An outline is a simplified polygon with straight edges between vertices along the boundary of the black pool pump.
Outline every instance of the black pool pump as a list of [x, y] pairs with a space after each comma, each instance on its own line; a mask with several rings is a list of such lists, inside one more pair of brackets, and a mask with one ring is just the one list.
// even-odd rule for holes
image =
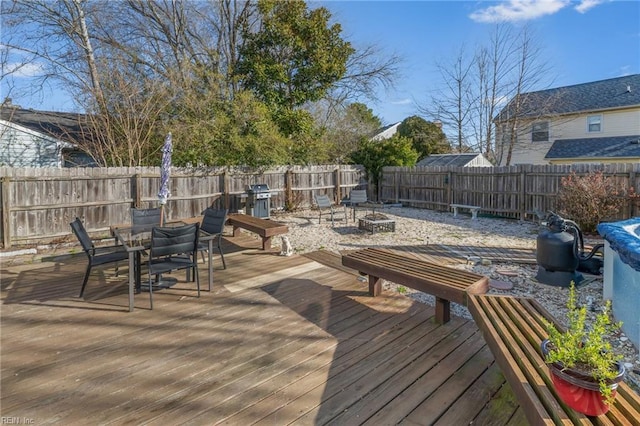
[[583, 275], [577, 271], [599, 274], [603, 263], [602, 257], [594, 255], [604, 247], [602, 243], [594, 246], [590, 253], [585, 254], [583, 236], [582, 232], [575, 222], [561, 217], [551, 211], [543, 224], [547, 226], [540, 230], [537, 240], [537, 247], [536, 256], [538, 267], [536, 278], [539, 282], [550, 285], [565, 287], [569, 287], [572, 281], [577, 285], [583, 280]]

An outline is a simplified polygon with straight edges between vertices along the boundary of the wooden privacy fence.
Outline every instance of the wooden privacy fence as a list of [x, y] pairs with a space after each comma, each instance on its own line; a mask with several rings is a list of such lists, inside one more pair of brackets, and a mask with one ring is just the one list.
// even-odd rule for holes
[[[160, 185], [160, 167], [136, 168], [14, 168], [0, 167], [0, 194], [2, 225], [0, 230], [4, 249], [16, 244], [30, 244], [68, 239], [71, 234], [69, 223], [77, 216], [81, 218], [90, 232], [106, 234], [110, 225], [130, 222], [130, 207], [146, 208], [159, 206], [157, 193]], [[359, 166], [333, 165], [303, 167], [293, 166], [257, 171], [224, 168], [206, 169], [172, 169], [169, 187], [171, 194], [164, 209], [168, 220], [199, 215], [208, 206], [224, 207], [234, 211], [241, 208], [248, 184], [266, 183], [271, 190], [271, 209], [309, 207], [315, 194], [327, 194], [337, 202], [356, 186], [365, 186], [364, 170]]]
[[[557, 209], [556, 201], [562, 178], [574, 172], [578, 175], [584, 175], [597, 171], [602, 171], [604, 175], [612, 178], [619, 187], [632, 187], [640, 194], [639, 164], [604, 164], [544, 165], [523, 165], [504, 167], [385, 167], [378, 192], [381, 201], [400, 203], [404, 205], [439, 210], [449, 210], [450, 204], [459, 204], [479, 206], [484, 213], [524, 220], [532, 217], [536, 211], [543, 212]], [[630, 202], [628, 206], [617, 219], [624, 219], [640, 214], [637, 202]]]

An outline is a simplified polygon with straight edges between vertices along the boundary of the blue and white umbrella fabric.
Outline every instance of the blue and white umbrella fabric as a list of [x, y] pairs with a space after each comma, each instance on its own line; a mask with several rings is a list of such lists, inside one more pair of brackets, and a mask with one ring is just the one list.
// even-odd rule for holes
[[163, 147], [163, 153], [161, 167], [161, 178], [160, 189], [158, 193], [158, 196], [162, 211], [161, 223], [162, 225], [164, 214], [164, 207], [170, 194], [169, 187], [169, 183], [171, 170], [172, 144], [172, 138], [171, 133], [167, 133]]

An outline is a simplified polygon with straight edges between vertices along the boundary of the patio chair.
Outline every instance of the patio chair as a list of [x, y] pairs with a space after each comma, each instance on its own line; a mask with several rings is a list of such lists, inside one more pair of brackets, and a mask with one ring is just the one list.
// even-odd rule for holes
[[161, 208], [151, 208], [145, 209], [131, 208], [131, 223], [134, 230], [138, 227], [148, 230], [152, 226], [160, 225], [163, 212]]
[[94, 266], [99, 266], [114, 263], [116, 263], [116, 277], [118, 272], [118, 267], [117, 262], [127, 260], [129, 256], [128, 252], [120, 245], [101, 246], [96, 247], [93, 242], [80, 219], [76, 217], [74, 221], [70, 223], [73, 233], [75, 234], [88, 258], [88, 265], [84, 277], [79, 297], [82, 297], [91, 271]]
[[[210, 207], [205, 209], [200, 227], [200, 229], [211, 235], [216, 235], [213, 241], [214, 246], [218, 251], [220, 255], [224, 269], [226, 269], [226, 265], [222, 249], [222, 235], [227, 218], [228, 209], [215, 209]], [[201, 253], [204, 262], [204, 252], [208, 250], [208, 242], [201, 242], [198, 247], [198, 249]]]
[[194, 223], [176, 227], [153, 227], [151, 233], [151, 242], [147, 264], [148, 268], [148, 280], [150, 300], [150, 306], [153, 310], [153, 286], [152, 277], [156, 276], [169, 272], [182, 269], [193, 270], [197, 289], [197, 296], [200, 297], [200, 289], [199, 276], [197, 264], [197, 256], [199, 237], [199, 223]]
[[[132, 234], [138, 234], [142, 232], [148, 231], [154, 226], [159, 226], [165, 221], [160, 219], [164, 213], [161, 208], [149, 208], [143, 209], [135, 208], [131, 208], [131, 216]], [[149, 252], [143, 251], [139, 254], [142, 256], [147, 256]], [[159, 274], [156, 278], [156, 282], [160, 282], [162, 279]]]
[[319, 223], [321, 223], [322, 213], [323, 215], [323, 210], [329, 209], [329, 212], [332, 226], [334, 226], [334, 218], [336, 214], [341, 215], [339, 214], [344, 214], [345, 221], [349, 220], [348, 219], [346, 204], [344, 207], [344, 212], [339, 212], [334, 209], [335, 205], [328, 195], [316, 195], [314, 198], [319, 211]]
[[361, 204], [368, 203], [367, 194], [367, 190], [355, 190], [355, 189], [350, 192], [349, 198], [343, 200], [342, 203], [346, 206], [352, 207], [353, 213], [353, 220], [356, 221], [356, 207]]

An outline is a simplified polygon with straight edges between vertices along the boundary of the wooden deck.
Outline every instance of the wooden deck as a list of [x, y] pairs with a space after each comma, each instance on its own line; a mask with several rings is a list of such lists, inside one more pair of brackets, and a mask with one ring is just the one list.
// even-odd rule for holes
[[[77, 298], [86, 260], [81, 257], [53, 259], [36, 264], [9, 267], [2, 265], [1, 348], [1, 415], [42, 424], [156, 424], [307, 425], [405, 424], [410, 425], [527, 424], [475, 323], [456, 317], [442, 327], [433, 322], [434, 308], [385, 291], [380, 298], [367, 297], [367, 284], [358, 280], [355, 272], [341, 267], [337, 256], [324, 252], [284, 257], [259, 250], [259, 241], [240, 236], [225, 242], [226, 271], [217, 262], [214, 271], [214, 291], [196, 299], [194, 285], [184, 281], [184, 272], [173, 275], [180, 280], [175, 287], [154, 293], [154, 310], [150, 312], [147, 294], [136, 295], [136, 311], [128, 313], [126, 274], [111, 279], [112, 270], [93, 273], [83, 301]], [[203, 266], [200, 279], [206, 283], [207, 271]]]

